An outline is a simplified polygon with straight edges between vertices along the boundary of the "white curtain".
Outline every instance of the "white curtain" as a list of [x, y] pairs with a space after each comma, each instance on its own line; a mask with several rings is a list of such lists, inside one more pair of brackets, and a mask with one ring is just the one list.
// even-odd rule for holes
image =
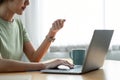
[[27, 8], [22, 16], [22, 19], [28, 33], [33, 44], [36, 49], [37, 49], [40, 44], [42, 41], [44, 37], [43, 38], [43, 34], [42, 30], [43, 32], [42, 23], [42, 0], [37, 0], [33, 1], [35, 0], [30, 0], [30, 4]]
[[110, 28], [115, 30], [112, 42], [113, 44], [114, 45], [115, 45], [120, 49], [119, 45], [120, 47], [120, 0], [105, 0], [105, 20], [106, 24], [105, 24], [107, 28]]
[[[37, 49], [40, 45], [44, 38], [43, 34], [42, 19], [42, 0], [37, 0], [33, 1], [35, 0], [30, 0], [30, 4], [27, 8], [24, 13], [21, 17], [22, 20], [24, 25], [25, 25], [26, 29], [28, 33], [32, 43], [35, 49]], [[21, 60], [24, 61], [29, 62], [29, 61], [24, 54]]]

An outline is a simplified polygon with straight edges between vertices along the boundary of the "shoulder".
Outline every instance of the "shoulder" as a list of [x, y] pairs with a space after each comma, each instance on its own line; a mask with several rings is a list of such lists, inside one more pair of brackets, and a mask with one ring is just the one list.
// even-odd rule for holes
[[16, 15], [15, 17], [14, 15], [14, 22], [18, 24], [16, 25], [18, 25], [20, 29], [24, 29], [25, 27], [23, 24], [23, 23], [20, 16]]
[[16, 15], [14, 17], [14, 21], [15, 21], [22, 24], [22, 22], [20, 16]]

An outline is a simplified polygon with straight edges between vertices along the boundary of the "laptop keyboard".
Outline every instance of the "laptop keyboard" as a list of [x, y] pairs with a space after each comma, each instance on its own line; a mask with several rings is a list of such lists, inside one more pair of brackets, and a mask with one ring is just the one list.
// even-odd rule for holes
[[83, 66], [81, 65], [75, 65], [74, 68], [81, 68]]
[[81, 72], [82, 68], [82, 65], [75, 65], [73, 69], [47, 69], [47, 71], [46, 70], [42, 70], [42, 72], [48, 72], [56, 73], [57, 72], [62, 73], [66, 72], [64, 73], [77, 73]]
[[82, 65], [75, 65], [73, 69], [69, 69], [71, 73], [72, 72], [81, 71], [82, 69]]

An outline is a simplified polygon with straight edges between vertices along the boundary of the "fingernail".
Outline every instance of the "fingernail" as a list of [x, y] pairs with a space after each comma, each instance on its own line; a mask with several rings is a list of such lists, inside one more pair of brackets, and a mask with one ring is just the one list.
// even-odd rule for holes
[[66, 21], [64, 18], [63, 21]]

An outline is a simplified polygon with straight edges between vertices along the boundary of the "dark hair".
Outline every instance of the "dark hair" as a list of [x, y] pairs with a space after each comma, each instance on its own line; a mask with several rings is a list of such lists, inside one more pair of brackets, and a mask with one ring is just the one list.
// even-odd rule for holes
[[0, 4], [1, 4], [6, 0], [0, 0]]

